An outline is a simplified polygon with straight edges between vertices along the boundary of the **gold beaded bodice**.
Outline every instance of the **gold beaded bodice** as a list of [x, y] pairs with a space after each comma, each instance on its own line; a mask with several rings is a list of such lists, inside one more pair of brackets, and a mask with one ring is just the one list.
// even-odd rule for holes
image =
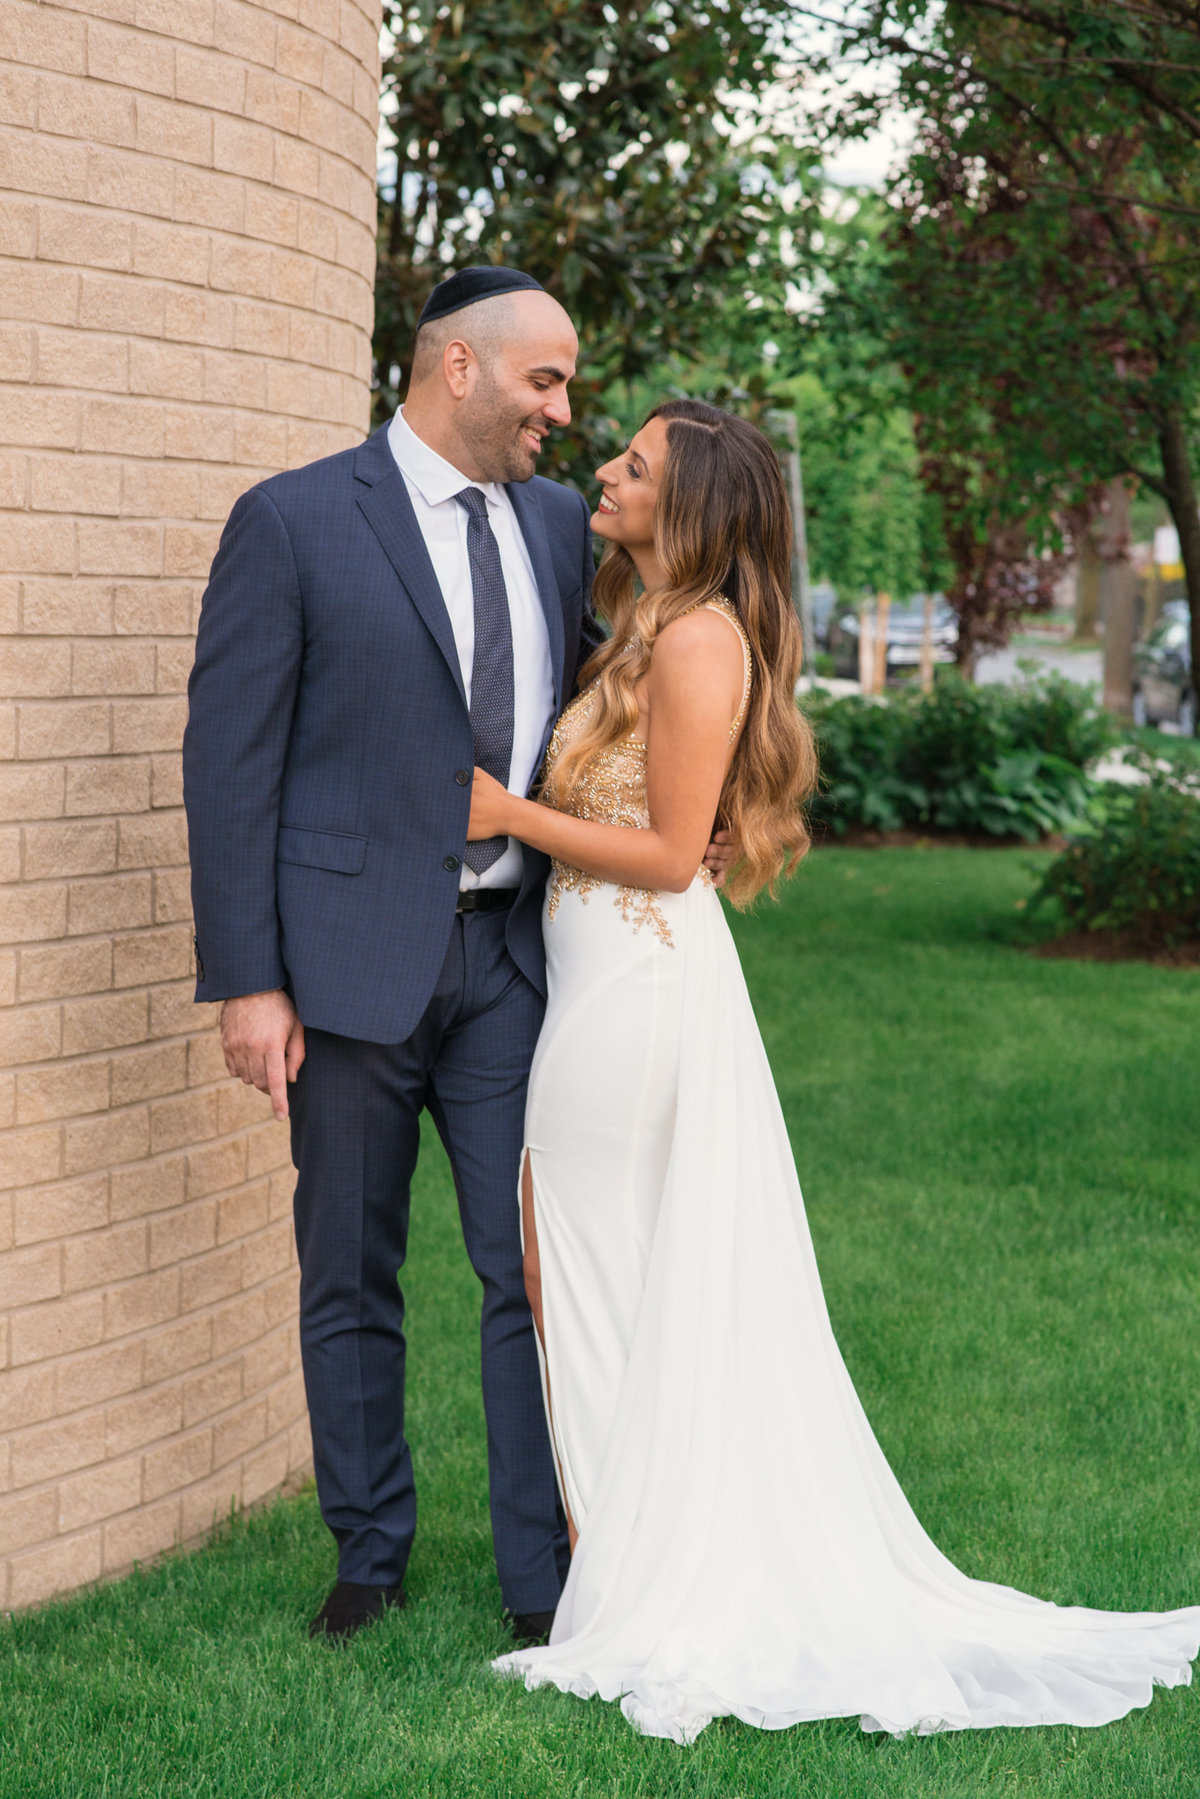
[[[648, 829], [650, 824], [646, 784], [647, 748], [645, 740], [632, 732], [590, 759], [562, 809], [579, 818], [635, 829]], [[615, 903], [636, 931], [648, 922], [665, 945], [674, 946], [671, 932], [655, 892], [623, 886], [616, 889]], [[545, 772], [552, 770], [562, 752], [586, 726], [597, 700], [594, 681], [566, 707], [554, 730], [546, 756]], [[599, 877], [557, 861], [553, 863], [547, 914], [552, 919], [565, 892], [578, 892], [583, 900], [606, 883]], [[745, 671], [741, 705], [729, 731], [731, 743], [743, 723], [750, 698], [753, 664], [749, 640], [733, 605], [722, 597], [701, 604], [725, 617], [741, 638]]]

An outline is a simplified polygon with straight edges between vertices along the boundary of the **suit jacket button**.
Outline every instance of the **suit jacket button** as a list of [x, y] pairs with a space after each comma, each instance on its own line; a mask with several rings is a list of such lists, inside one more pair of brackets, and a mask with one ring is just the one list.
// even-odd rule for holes
[[457, 770], [454, 777], [456, 782], [460, 787], [464, 787], [470, 784], [472, 777], [470, 771], [463, 769]]
[[460, 858], [454, 855], [449, 855], [444, 858], [443, 866], [446, 871], [451, 873], [456, 872], [460, 869]]

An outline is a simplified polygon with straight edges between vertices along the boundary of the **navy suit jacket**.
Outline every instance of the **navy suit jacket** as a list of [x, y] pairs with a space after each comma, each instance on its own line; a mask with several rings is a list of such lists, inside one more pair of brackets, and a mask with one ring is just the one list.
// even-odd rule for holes
[[[184, 745], [184, 786], [189, 828], [199, 1002], [286, 987], [306, 1025], [373, 1042], [399, 1042], [414, 1030], [435, 988], [453, 924], [469, 813], [472, 733], [450, 619], [384, 427], [357, 448], [267, 480], [238, 499], [223, 534], [202, 605]], [[587, 505], [576, 492], [537, 477], [507, 488], [528, 548], [548, 628], [558, 710], [571, 697], [580, 667], [600, 639], [589, 602], [593, 563]], [[524, 975], [544, 992], [540, 910], [547, 860], [527, 849], [522, 890], [508, 918], [508, 947]]]

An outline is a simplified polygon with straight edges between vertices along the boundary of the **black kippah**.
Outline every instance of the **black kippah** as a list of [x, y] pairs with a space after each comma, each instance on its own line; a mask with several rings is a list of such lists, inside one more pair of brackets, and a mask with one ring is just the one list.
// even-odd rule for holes
[[482, 300], [506, 293], [527, 290], [545, 292], [533, 277], [519, 270], [493, 265], [478, 265], [461, 270], [435, 286], [428, 298], [418, 320], [418, 328]]

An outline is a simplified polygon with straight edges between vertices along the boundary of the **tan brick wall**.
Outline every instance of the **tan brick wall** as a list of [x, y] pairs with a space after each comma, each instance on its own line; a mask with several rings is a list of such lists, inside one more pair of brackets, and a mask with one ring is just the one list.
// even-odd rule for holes
[[298, 1352], [287, 1138], [258, 1095], [225, 1079], [211, 1009], [194, 1008], [180, 746], [198, 601], [222, 524], [236, 496], [257, 479], [359, 441], [368, 421], [380, 0], [0, 0], [0, 1606], [21, 1607], [200, 1535], [216, 1515], [273, 1491], [309, 1456]]

